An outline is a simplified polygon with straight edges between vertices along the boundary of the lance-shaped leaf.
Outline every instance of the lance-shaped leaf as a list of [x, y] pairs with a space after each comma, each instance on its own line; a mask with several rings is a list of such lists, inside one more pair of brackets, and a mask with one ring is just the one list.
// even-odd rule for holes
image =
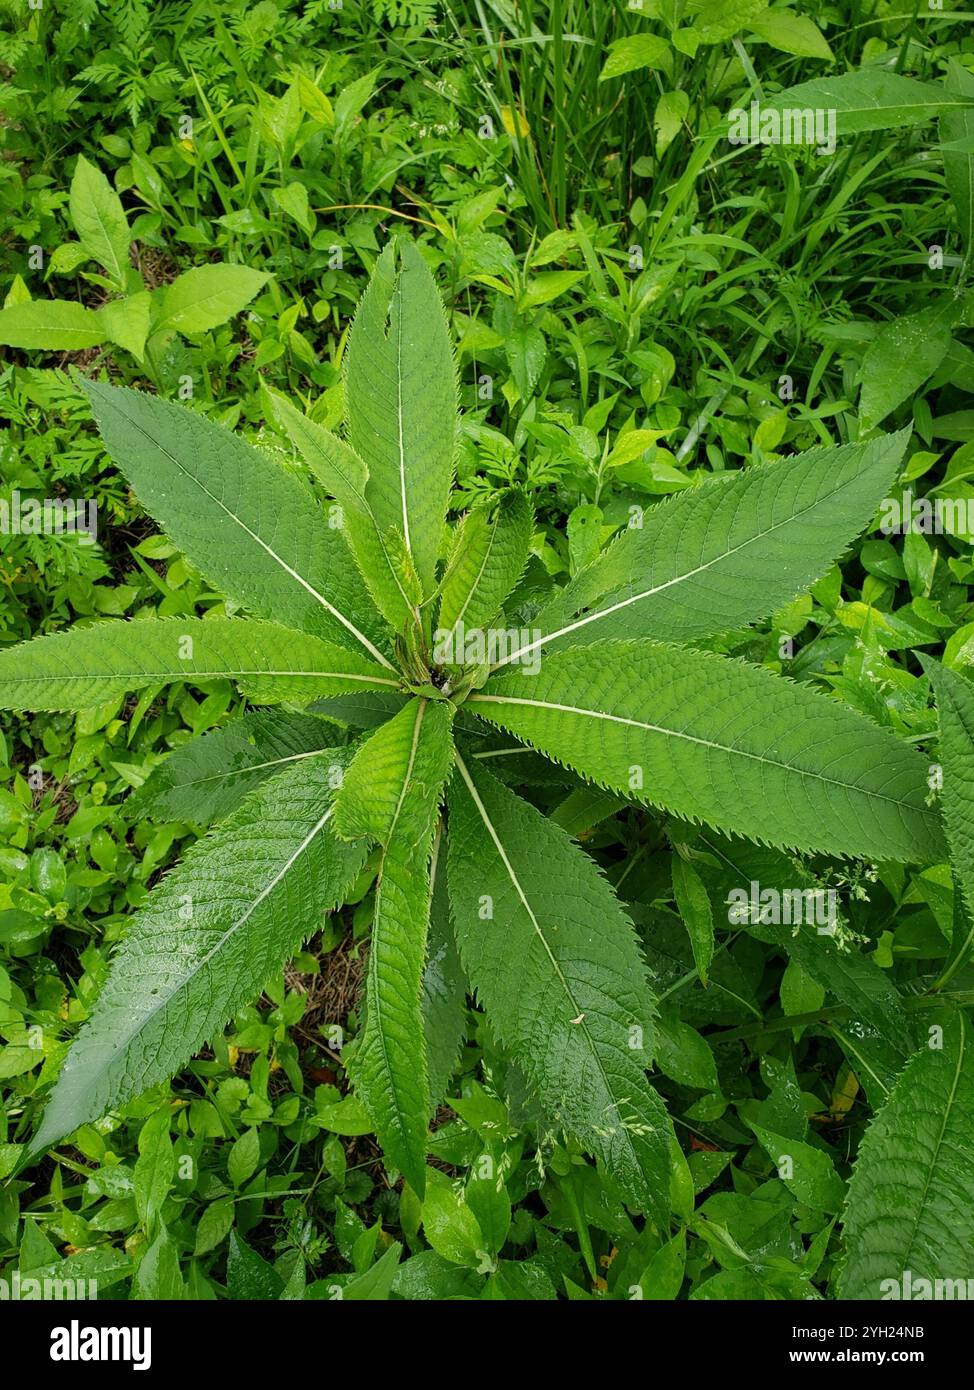
[[254, 998], [275, 970], [321, 925], [322, 915], [338, 905], [365, 861], [365, 848], [338, 841], [329, 829], [331, 790], [314, 761], [297, 765], [258, 787], [217, 832], [197, 842], [133, 918], [91, 1016], [71, 1048], [31, 1148], [33, 1155], [174, 1074], [240, 1007]]
[[454, 463], [457, 404], [456, 375], [442, 302], [429, 270], [415, 244], [403, 239], [386, 247], [377, 262], [350, 331], [346, 355], [346, 418], [349, 443], [369, 467], [366, 495], [382, 534], [391, 526], [401, 530], [426, 594], [432, 593]]
[[907, 444], [908, 431], [864, 443], [812, 450], [797, 457], [748, 468], [728, 478], [715, 479], [652, 508], [644, 515], [642, 528], [629, 528], [534, 620], [542, 635], [509, 654], [508, 663], [542, 646], [548, 649], [615, 637], [653, 636], [665, 640], [690, 641], [760, 620], [786, 603], [817, 579], [871, 519], [891, 485]]
[[76, 164], [69, 195], [69, 212], [81, 245], [90, 257], [96, 260], [119, 289], [125, 289], [129, 260], [130, 231], [125, 213], [118, 195], [104, 174], [81, 155]]
[[[974, 246], [974, 153], [944, 149], [943, 156], [945, 182], [954, 207], [965, 255], [965, 260], [969, 262]], [[941, 117], [939, 132], [941, 144], [948, 146], [957, 141], [974, 141], [974, 76], [955, 58], [948, 58], [945, 91], [965, 100], [967, 104]]]
[[461, 653], [445, 659], [462, 665], [462, 632], [486, 628], [497, 615], [520, 579], [527, 561], [533, 525], [533, 510], [523, 493], [513, 491], [504, 494], [494, 512], [482, 504], [468, 513], [457, 533], [456, 550], [443, 584], [438, 623], [440, 640], [453, 652], [459, 647]]
[[888, 860], [928, 862], [943, 852], [938, 813], [926, 804], [926, 763], [912, 748], [836, 701], [756, 667], [709, 653], [645, 641], [606, 641], [549, 655], [537, 675], [500, 675], [467, 701], [470, 708], [594, 781], [679, 815], [773, 845]]
[[835, 77], [816, 78], [780, 92], [762, 105], [765, 110], [835, 113], [836, 133], [841, 136], [922, 124], [965, 105], [965, 98], [951, 93], [942, 84], [918, 81], [881, 68], [864, 68]]
[[421, 1001], [426, 1045], [429, 1088], [429, 1113], [434, 1113], [445, 1095], [458, 1062], [466, 1023], [466, 980], [458, 954], [450, 917], [447, 877], [446, 847], [438, 840], [434, 845], [431, 867], [432, 892], [426, 963], [422, 980]]
[[131, 621], [113, 620], [34, 639], [0, 651], [0, 708], [35, 710], [81, 710], [112, 697], [158, 683], [232, 679], [258, 699], [308, 700], [349, 691], [398, 688], [387, 669], [345, 648], [273, 623], [254, 620], [177, 617]]
[[924, 669], [931, 680], [936, 698], [940, 723], [940, 753], [943, 765], [942, 809], [950, 852], [951, 866], [969, 913], [974, 915], [974, 688], [968, 679], [928, 658], [923, 658]]
[[384, 637], [358, 572], [349, 564], [339, 530], [330, 526], [309, 485], [233, 434], [192, 411], [133, 390], [85, 382], [104, 445], [147, 509], [186, 556], [218, 589], [256, 615], [320, 635], [357, 651], [363, 648], [380, 664], [390, 664], [379, 646]]
[[449, 886], [458, 946], [468, 978], [487, 1008], [493, 1029], [529, 1078], [549, 1116], [604, 1161], [628, 1200], [665, 1228], [669, 1213], [669, 1123], [664, 1106], [644, 1075], [652, 1055], [654, 1003], [632, 926], [596, 865], [551, 821], [480, 768], [459, 761], [449, 792]]
[[[410, 623], [418, 620], [418, 606], [422, 596], [414, 570], [404, 564], [398, 550], [380, 530], [365, 493], [369, 471], [364, 462], [347, 443], [298, 410], [282, 396], [269, 391], [277, 417], [309, 467], [325, 488], [343, 508], [342, 532], [376, 606], [394, 630], [401, 631]], [[393, 530], [392, 535], [401, 536], [401, 532]]]
[[429, 1091], [421, 997], [430, 909], [430, 856], [441, 791], [452, 762], [451, 711], [445, 703], [415, 699], [358, 749], [336, 799], [336, 829], [343, 835], [372, 837], [384, 844], [376, 890], [366, 988], [366, 1018], [349, 1063], [350, 1076], [372, 1120], [383, 1149], [421, 1197], [424, 1190]]
[[259, 782], [310, 758], [318, 758], [325, 777], [334, 771], [333, 784], [337, 787], [349, 755], [347, 748], [333, 746], [338, 735], [334, 725], [313, 716], [269, 709], [249, 713], [174, 750], [151, 774], [145, 783], [124, 803], [125, 814], [133, 819], [185, 820], [205, 824], [225, 817]]
[[[903, 1070], [889, 1099], [864, 1135], [849, 1188], [843, 1218], [846, 1252], [839, 1271], [838, 1292], [842, 1299], [934, 1298], [932, 1283], [924, 1293], [919, 1281], [950, 1280], [953, 1292], [941, 1292], [940, 1297], [962, 1297], [971, 1271], [974, 1242], [974, 1060], [970, 1021], [959, 1013], [944, 1027], [942, 1037], [935, 1031]], [[903, 1289], [908, 1277], [913, 1290]]]

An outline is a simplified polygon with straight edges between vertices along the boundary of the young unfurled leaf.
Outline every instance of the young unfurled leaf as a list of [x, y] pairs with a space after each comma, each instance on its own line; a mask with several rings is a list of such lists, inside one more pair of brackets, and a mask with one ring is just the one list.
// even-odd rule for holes
[[274, 408], [288, 435], [320, 482], [345, 510], [341, 529], [375, 604], [393, 629], [401, 632], [414, 616], [422, 596], [403, 574], [403, 567], [388, 539], [380, 530], [366, 495], [368, 467], [348, 444], [309, 418], [275, 392], [270, 392]]
[[356, 1090], [368, 1110], [385, 1152], [421, 1197], [424, 1189], [429, 1090], [421, 996], [430, 908], [430, 862], [434, 829], [443, 783], [453, 760], [449, 713], [444, 703], [415, 699], [359, 748], [336, 799], [336, 829], [345, 836], [370, 836], [384, 844], [377, 882], [367, 979], [365, 1023], [349, 1065]]
[[463, 521], [457, 535], [457, 550], [443, 585], [437, 628], [445, 642], [456, 640], [458, 629], [469, 631], [486, 628], [497, 615], [520, 579], [526, 563], [533, 525], [533, 511], [524, 494], [512, 491], [504, 494], [493, 515], [483, 506], [473, 509]]

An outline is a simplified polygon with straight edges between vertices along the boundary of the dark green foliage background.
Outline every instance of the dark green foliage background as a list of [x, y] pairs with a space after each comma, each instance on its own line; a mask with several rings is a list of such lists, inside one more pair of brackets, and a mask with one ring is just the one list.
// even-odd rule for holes
[[[150, 289], [210, 260], [242, 263], [271, 276], [247, 310], [208, 333], [179, 337], [141, 363], [121, 347], [72, 353], [7, 351], [0, 375], [0, 493], [96, 499], [100, 544], [41, 536], [0, 536], [0, 643], [106, 616], [210, 613], [224, 602], [157, 532], [106, 457], [70, 368], [177, 397], [190, 382], [194, 406], [296, 466], [289, 443], [274, 429], [262, 383], [309, 403], [330, 428], [341, 418], [341, 338], [377, 253], [400, 224], [422, 239], [445, 296], [458, 350], [464, 420], [456, 507], [514, 481], [529, 489], [540, 519], [533, 576], [562, 583], [631, 514], [711, 473], [857, 436], [861, 386], [902, 391], [883, 428], [915, 427], [906, 475], [915, 493], [974, 500], [974, 376], [964, 300], [948, 356], [917, 384], [905, 349], [869, 352], [883, 324], [967, 287], [965, 252], [933, 123], [843, 138], [831, 159], [804, 149], [738, 149], [706, 135], [731, 107], [814, 78], [869, 67], [941, 82], [950, 58], [974, 71], [971, 20], [917, 5], [800, 5], [830, 43], [834, 58], [789, 54], [740, 23], [693, 54], [673, 48], [652, 66], [600, 81], [610, 44], [632, 34], [667, 34], [668, 0], [525, 3], [420, 0], [117, 2], [46, 3], [0, 3], [0, 293], [101, 304], [108, 293], [91, 272], [50, 258], [72, 235], [66, 199], [77, 156], [83, 153], [119, 190], [135, 237], [133, 263]], [[598, 1298], [828, 1297], [842, 1239], [833, 1219], [779, 1182], [750, 1124], [806, 1116], [810, 1139], [847, 1179], [872, 1106], [850, 1070], [840, 1012], [776, 944], [720, 927], [711, 987], [700, 986], [672, 893], [666, 825], [654, 816], [575, 793], [551, 771], [531, 797], [583, 841], [618, 888], [652, 951], [667, 1043], [657, 1076], [686, 1155], [672, 1201], [689, 1228], [668, 1246], [630, 1217], [608, 1179], [544, 1128], [472, 1006], [469, 1039], [432, 1143], [437, 1166], [466, 1187], [434, 1182], [426, 1212], [389, 1182], [356, 1102], [345, 1100], [339, 1040], [353, 1031], [373, 878], [367, 867], [357, 896], [186, 1071], [0, 1189], [0, 1270], [96, 1277], [105, 1297]], [[202, 827], [140, 820], [124, 802], [171, 750], [238, 713], [242, 701], [226, 682], [69, 715], [6, 716], [0, 737], [0, 1181], [11, 1174], [77, 1024], [86, 1017], [130, 912]], [[887, 539], [873, 529], [838, 568], [758, 630], [728, 634], [719, 647], [831, 693], [936, 757], [936, 717], [916, 649], [962, 669], [974, 648], [970, 535]], [[940, 972], [954, 911], [949, 869], [875, 869], [811, 865], [841, 893], [850, 942], [912, 997]], [[632, 459], [610, 457], [625, 427], [657, 432]], [[667, 124], [660, 96], [682, 91], [684, 120]], [[477, 1168], [485, 1151], [500, 1165], [502, 1193]], [[950, 983], [961, 1002], [973, 983], [963, 970]]]

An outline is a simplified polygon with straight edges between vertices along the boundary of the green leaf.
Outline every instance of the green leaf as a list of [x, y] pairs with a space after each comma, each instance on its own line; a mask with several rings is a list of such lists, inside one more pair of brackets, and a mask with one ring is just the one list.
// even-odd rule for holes
[[424, 1231], [429, 1244], [439, 1255], [455, 1264], [479, 1268], [486, 1250], [486, 1244], [478, 1222], [463, 1196], [457, 1193], [448, 1176], [432, 1168], [429, 1172], [422, 1214]]
[[974, 688], [967, 678], [928, 658], [923, 658], [924, 669], [931, 681], [936, 698], [940, 724], [940, 754], [943, 764], [942, 810], [950, 853], [951, 867], [969, 914], [974, 914]]
[[335, 800], [335, 831], [346, 838], [370, 837], [387, 846], [395, 834], [413, 844], [425, 839], [432, 829], [441, 790], [452, 761], [451, 721], [453, 709], [444, 702], [414, 698], [402, 710], [373, 733], [358, 748]]
[[535, 325], [519, 324], [505, 341], [505, 351], [517, 392], [522, 401], [529, 401], [540, 379], [547, 355], [547, 346], [543, 333]]
[[655, 506], [643, 516], [641, 528], [630, 527], [540, 613], [534, 623], [545, 635], [511, 654], [510, 659], [538, 650], [620, 636], [651, 636], [682, 641], [713, 635], [768, 616], [822, 576], [873, 515], [890, 488], [909, 439], [906, 431], [865, 443], [818, 449], [780, 462], [759, 465], [694, 488]]
[[260, 1154], [260, 1142], [258, 1130], [252, 1127], [244, 1131], [231, 1147], [227, 1159], [227, 1170], [230, 1181], [234, 1187], [239, 1189], [250, 1179], [257, 1170]]
[[376, 623], [364, 586], [348, 565], [341, 536], [328, 526], [309, 486], [239, 438], [189, 409], [131, 390], [87, 381], [85, 385], [105, 446], [146, 507], [180, 549], [224, 593], [254, 613], [367, 651], [382, 664], [389, 664], [372, 640]]
[[441, 789], [452, 762], [451, 712], [444, 703], [416, 699], [360, 746], [336, 799], [336, 828], [342, 835], [367, 835], [384, 843], [378, 877], [367, 974], [365, 1023], [348, 1064], [356, 1091], [368, 1110], [386, 1156], [401, 1170], [419, 1197], [424, 1190], [429, 1093], [421, 996], [430, 908], [430, 858]]
[[0, 344], [15, 348], [70, 352], [74, 352], [100, 345], [106, 338], [106, 327], [96, 313], [73, 301], [55, 300], [37, 300], [24, 303], [13, 304], [0, 310]]
[[746, 27], [763, 42], [781, 51], [800, 57], [834, 61], [834, 55], [822, 32], [813, 20], [788, 9], [775, 8], [766, 10], [747, 21]]
[[926, 805], [926, 763], [913, 749], [837, 701], [753, 667], [711, 653], [642, 641], [607, 641], [546, 656], [537, 675], [497, 676], [467, 701], [470, 708], [588, 778], [641, 801], [768, 844], [845, 855], [926, 863], [943, 849], [937, 814]]
[[668, 74], [672, 73], [673, 63], [672, 48], [668, 41], [658, 36], [647, 33], [639, 33], [616, 40], [610, 45], [609, 52], [599, 78], [600, 82], [621, 76], [630, 72], [646, 68], [656, 69]]
[[602, 1159], [630, 1202], [665, 1227], [669, 1217], [669, 1119], [644, 1074], [652, 1054], [654, 1005], [633, 928], [595, 864], [557, 826], [482, 770], [460, 762], [449, 791], [449, 887], [459, 950], [468, 978], [488, 1010], [492, 1027], [529, 1079], [551, 1118]]
[[779, 1170], [779, 1177], [803, 1205], [830, 1214], [836, 1212], [841, 1204], [845, 1188], [834, 1167], [833, 1161], [827, 1153], [804, 1142], [769, 1131], [752, 1121], [747, 1121], [767, 1155]]
[[231, 1299], [243, 1301], [267, 1301], [279, 1299], [283, 1291], [284, 1281], [276, 1269], [245, 1244], [235, 1230], [230, 1233], [226, 1271], [227, 1288]]
[[[944, 172], [947, 188], [954, 206], [965, 257], [969, 258], [974, 248], [974, 154], [943, 150]], [[955, 58], [950, 57], [947, 61], [946, 92], [963, 99], [969, 104], [941, 116], [938, 134], [942, 145], [974, 139], [974, 75]]]
[[140, 363], [143, 359], [144, 349], [150, 326], [150, 294], [143, 290], [125, 298], [107, 301], [96, 311], [104, 329], [105, 335], [113, 342], [129, 351]]
[[349, 445], [305, 415], [275, 392], [269, 392], [276, 414], [287, 434], [319, 481], [344, 509], [341, 530], [376, 606], [393, 629], [400, 632], [411, 622], [418, 622], [418, 605], [421, 595], [411, 588], [401, 571], [395, 549], [381, 532], [366, 496], [368, 470], [364, 462]]
[[688, 94], [683, 89], [663, 93], [656, 105], [653, 121], [656, 138], [657, 154], [660, 158], [680, 132], [689, 111], [690, 103]]
[[672, 855], [671, 866], [672, 883], [675, 901], [689, 933], [694, 959], [701, 982], [706, 986], [709, 967], [714, 953], [714, 927], [712, 910], [706, 888], [693, 867], [680, 853]]
[[161, 1227], [153, 1242], [144, 1250], [132, 1281], [131, 1299], [141, 1301], [177, 1301], [185, 1297], [185, 1290], [180, 1273], [178, 1247], [164, 1227]]
[[171, 1113], [168, 1106], [147, 1119], [140, 1130], [138, 1142], [139, 1157], [136, 1161], [133, 1174], [133, 1193], [139, 1218], [150, 1233], [154, 1232], [165, 1200], [172, 1186], [176, 1168], [176, 1158], [170, 1134]]
[[859, 376], [862, 386], [860, 401], [861, 430], [866, 430], [880, 423], [901, 403], [913, 397], [939, 366], [950, 347], [952, 329], [960, 314], [962, 303], [949, 295], [915, 314], [901, 316], [884, 323], [864, 354]]
[[445, 1095], [458, 1062], [465, 1032], [467, 985], [458, 954], [450, 917], [446, 855], [445, 849], [437, 842], [434, 847], [431, 869], [431, 904], [426, 963], [422, 980], [421, 1001], [426, 1046], [429, 1087], [429, 1113], [434, 1114]]
[[918, 125], [969, 104], [964, 99], [950, 93], [941, 85], [918, 81], [881, 68], [865, 68], [836, 77], [815, 79], [785, 90], [763, 104], [764, 110], [801, 109], [836, 111], [837, 134], [846, 135]]
[[433, 592], [444, 518], [452, 480], [456, 437], [456, 376], [443, 305], [430, 272], [415, 244], [405, 240], [388, 245], [378, 260], [350, 330], [346, 356], [346, 413], [349, 443], [370, 469], [365, 492], [381, 532], [393, 526], [401, 531], [427, 595]]
[[722, 42], [750, 24], [755, 15], [767, 11], [767, 0], [688, 0], [683, 18], [692, 21], [692, 33], [702, 42], [710, 44]]
[[33, 1157], [77, 1129], [167, 1079], [221, 1029], [233, 1012], [256, 997], [267, 980], [316, 928], [324, 914], [339, 904], [364, 863], [365, 849], [339, 842], [330, 831], [330, 794], [316, 766], [299, 765], [255, 789], [220, 830], [192, 845], [180, 866], [170, 872], [131, 921], [88, 1022], [83, 1025], [67, 1057], [30, 1150]]
[[303, 700], [366, 688], [397, 688], [385, 669], [339, 646], [270, 622], [242, 619], [173, 617], [107, 621], [35, 639], [0, 650], [0, 708], [39, 710], [83, 710], [111, 697], [156, 684], [232, 679], [260, 700], [283, 698]]
[[71, 220], [83, 248], [107, 273], [118, 289], [125, 290], [129, 265], [129, 247], [131, 239], [128, 223], [120, 199], [104, 174], [80, 154], [70, 186], [69, 209]]
[[522, 492], [504, 493], [493, 515], [485, 506], [476, 507], [466, 516], [458, 532], [457, 549], [444, 581], [438, 621], [437, 641], [442, 641], [452, 654], [445, 659], [451, 664], [462, 664], [457, 658], [457, 648], [463, 649], [462, 634], [485, 629], [498, 615], [504, 603], [519, 581], [526, 565], [534, 522], [533, 509]]
[[220, 1246], [232, 1227], [235, 1213], [235, 1203], [232, 1197], [225, 1197], [209, 1203], [204, 1209], [196, 1225], [193, 1255], [197, 1257], [208, 1253]]
[[[960, 1280], [965, 1288], [974, 1244], [974, 1152], [970, 1137], [974, 1129], [974, 1052], [970, 1037], [971, 1023], [958, 1013], [943, 1030], [942, 1047], [936, 1030], [904, 1069], [886, 1105], [873, 1120], [861, 1144], [842, 1216], [846, 1249], [838, 1274], [838, 1296], [843, 1299], [928, 1298], [937, 1296], [933, 1289], [922, 1292], [918, 1280]], [[902, 1290], [907, 1270], [912, 1280], [912, 1293]], [[941, 1291], [940, 1297], [962, 1296]]]
[[345, 764], [348, 750], [332, 746], [337, 732], [327, 721], [311, 716], [270, 709], [249, 713], [172, 751], [125, 803], [125, 813], [130, 819], [183, 820], [206, 825], [228, 814], [250, 790], [277, 772], [313, 757], [326, 773]]
[[342, 1301], [387, 1301], [399, 1266], [399, 1261], [403, 1246], [398, 1243], [393, 1243], [375, 1264], [343, 1285], [342, 1290]]
[[239, 312], [252, 300], [269, 278], [268, 274], [239, 265], [217, 263], [194, 267], [180, 274], [164, 291], [157, 320], [153, 326], [154, 333], [177, 331], [184, 334], [200, 334], [222, 325]]

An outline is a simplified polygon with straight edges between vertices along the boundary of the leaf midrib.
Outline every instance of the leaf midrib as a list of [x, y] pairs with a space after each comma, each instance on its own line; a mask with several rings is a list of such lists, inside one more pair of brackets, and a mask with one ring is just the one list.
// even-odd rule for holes
[[[537, 648], [569, 634], [625, 608], [691, 579], [744, 550], [749, 546], [762, 541], [782, 527], [790, 525], [827, 501], [840, 495], [843, 490], [862, 478], [861, 469], [844, 482], [819, 496], [803, 508], [790, 512], [786, 517], [749, 537], [738, 545], [724, 550], [705, 563], [683, 572], [666, 581], [581, 618], [518, 649], [490, 669], [495, 671]], [[602, 593], [594, 602], [608, 596]]]
[[281, 568], [301, 585], [338, 621], [359, 641], [380, 664], [391, 670], [395, 669], [392, 664], [352, 622], [255, 532], [221, 499], [211, 492], [203, 481], [189, 471], [161, 440], [147, 431], [137, 419], [118, 409], [110, 396], [101, 396], [101, 400], [110, 404], [122, 420], [133, 427], [148, 441], [160, 450], [185, 478], [193, 484], [218, 507], [276, 562]]
[[475, 693], [468, 696], [468, 702], [483, 702], [520, 705], [589, 717], [670, 736], [730, 755], [748, 759], [865, 796], [888, 802], [892, 805], [931, 817], [935, 815], [930, 809], [915, 807], [901, 799], [848, 782], [742, 749], [672, 729], [623, 716], [543, 700], [520, 697]]
[[585, 1037], [594, 1062], [603, 1082], [606, 1094], [610, 1097], [619, 1117], [619, 1129], [624, 1136], [633, 1161], [640, 1172], [645, 1172], [620, 1110], [623, 1098], [618, 1098], [609, 1080], [599, 1051], [585, 1022], [585, 1015], [547, 940], [493, 824], [458, 750], [455, 755], [457, 765], [469, 793], [495, 847], [507, 874], [549, 959], [556, 976], [562, 986], [573, 1012], [572, 1018], [582, 1017], [577, 1026]]

